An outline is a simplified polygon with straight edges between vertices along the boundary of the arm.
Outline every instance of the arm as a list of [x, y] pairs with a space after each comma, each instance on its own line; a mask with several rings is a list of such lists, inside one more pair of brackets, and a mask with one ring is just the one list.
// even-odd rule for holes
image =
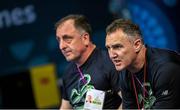
[[70, 102], [64, 99], [62, 99], [62, 104], [61, 102], [60, 110], [67, 109], [72, 109], [72, 107], [70, 103], [68, 103]]
[[111, 86], [113, 91], [116, 93], [117, 97], [119, 96], [119, 98], [121, 101], [119, 103], [119, 107], [116, 109], [122, 109], [122, 97], [120, 89], [119, 78], [119, 72], [117, 71], [114, 70], [116, 69], [112, 70], [110, 74], [111, 76], [111, 81], [110, 79], [111, 83]]
[[68, 98], [66, 89], [65, 84], [66, 84], [63, 78], [61, 84], [61, 89], [62, 97], [61, 104], [59, 109], [61, 110], [68, 109], [72, 109], [72, 107], [70, 103]]
[[180, 66], [179, 64], [171, 63], [167, 63], [164, 65], [161, 66], [163, 67], [158, 68], [158, 71], [156, 77], [153, 79], [155, 80], [154, 85], [155, 93], [154, 94], [156, 98], [156, 100], [152, 108], [179, 108], [180, 106], [180, 88], [179, 84], [180, 80]]

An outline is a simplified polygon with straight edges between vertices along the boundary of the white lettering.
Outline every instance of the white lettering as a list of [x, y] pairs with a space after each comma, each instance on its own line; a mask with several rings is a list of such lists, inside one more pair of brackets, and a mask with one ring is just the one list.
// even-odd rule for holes
[[0, 28], [3, 28], [4, 26], [9, 27], [11, 26], [11, 17], [8, 11], [9, 10], [5, 10], [1, 12], [0, 13]]
[[24, 10], [26, 18], [26, 23], [29, 23], [27, 24], [34, 22], [36, 19], [36, 14], [34, 12], [34, 6], [30, 5], [26, 7], [25, 8]]
[[37, 18], [36, 14], [34, 10], [34, 6], [33, 5], [29, 5], [24, 8], [25, 9], [17, 7], [11, 10], [12, 11], [6, 10], [0, 11], [0, 29], [5, 28], [9, 28], [13, 26], [20, 26], [26, 24], [30, 24], [34, 22], [35, 22], [36, 18]]
[[24, 22], [23, 14], [23, 10], [19, 8], [14, 8], [16, 9], [12, 10], [11, 15], [12, 23], [17, 26], [19, 26], [23, 24]]

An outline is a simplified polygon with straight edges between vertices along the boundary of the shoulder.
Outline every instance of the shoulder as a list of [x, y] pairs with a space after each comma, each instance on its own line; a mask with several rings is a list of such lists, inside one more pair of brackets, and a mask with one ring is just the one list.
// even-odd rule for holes
[[179, 65], [180, 63], [180, 55], [179, 53], [172, 50], [163, 49], [157, 48], [148, 47], [147, 50], [147, 60], [148, 64], [152, 66], [155, 65], [153, 66], [158, 66], [164, 68], [168, 68], [169, 65]]
[[154, 65], [162, 67], [161, 66], [163, 67], [161, 68], [166, 68], [168, 67], [164, 64], [172, 65], [171, 64], [173, 65], [176, 64], [180, 64], [180, 54], [177, 52], [171, 50], [156, 48], [148, 47], [147, 50], [147, 59], [148, 63], [152, 66]]
[[105, 70], [108, 69], [110, 69], [110, 71], [117, 72], [113, 63], [110, 58], [107, 50], [103, 50], [102, 48], [101, 53], [101, 59], [103, 63], [103, 68], [105, 68]]
[[148, 61], [147, 59], [148, 67], [148, 73], [151, 75], [149, 75], [152, 79], [153, 83], [154, 82], [158, 81], [157, 82], [161, 81], [162, 83], [165, 82], [163, 83], [168, 83], [170, 80], [175, 78], [180, 72], [180, 57], [179, 53], [176, 52], [171, 50], [155, 48], [148, 48], [148, 54], [147, 52]]
[[95, 62], [96, 68], [97, 68], [103, 73], [104, 73], [109, 77], [115, 75], [113, 76], [118, 76], [114, 74], [118, 74], [118, 70], [117, 72], [113, 63], [110, 58], [108, 53], [107, 50], [101, 48], [97, 48], [96, 53], [97, 51], [96, 59], [95, 57], [96, 63]]
[[160, 59], [164, 59], [162, 60], [167, 59], [164, 61], [170, 60], [175, 61], [172, 59], [175, 59], [179, 61], [180, 61], [180, 53], [177, 52], [172, 50], [164, 49], [156, 48], [148, 47], [147, 50], [147, 54], [150, 59], [156, 59], [154, 60]]
[[74, 63], [70, 62], [66, 67], [63, 73], [63, 77], [62, 75], [63, 80], [67, 80], [65, 79], [72, 77], [72, 75], [76, 70], [76, 65]]
[[107, 57], [108, 55], [107, 51], [105, 49], [98, 47], [96, 47], [95, 50], [96, 55], [98, 55], [102, 57]]
[[98, 53], [97, 57], [97, 61], [99, 59], [103, 64], [108, 66], [111, 65], [112, 67], [113, 64], [110, 58], [107, 50], [101, 48], [97, 48], [97, 55]]

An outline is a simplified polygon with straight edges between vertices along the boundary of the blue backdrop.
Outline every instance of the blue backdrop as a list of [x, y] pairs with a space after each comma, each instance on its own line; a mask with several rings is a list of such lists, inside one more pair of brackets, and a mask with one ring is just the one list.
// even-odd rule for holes
[[150, 45], [155, 47], [166, 48], [178, 51], [180, 50], [179, 39], [180, 31], [180, 24], [178, 20], [180, 19], [179, 10], [179, 2], [176, 0], [163, 0], [159, 1], [151, 0], [88, 0], [55, 0], [51, 1], [49, 0], [43, 1], [31, 0], [25, 0], [21, 1], [17, 0], [8, 0], [0, 2], [0, 67], [0, 75], [11, 74], [27, 69], [33, 66], [50, 63], [55, 63], [57, 67], [58, 78], [62, 75], [65, 67], [67, 63], [62, 55], [59, 50], [57, 42], [55, 38], [55, 33], [54, 26], [55, 22], [64, 16], [71, 13], [78, 14], [83, 14], [88, 17], [91, 24], [93, 28], [93, 41], [99, 46], [104, 48], [105, 28], [113, 19], [117, 17], [121, 17], [131, 19], [136, 23], [139, 24], [143, 32], [144, 38], [146, 43]]

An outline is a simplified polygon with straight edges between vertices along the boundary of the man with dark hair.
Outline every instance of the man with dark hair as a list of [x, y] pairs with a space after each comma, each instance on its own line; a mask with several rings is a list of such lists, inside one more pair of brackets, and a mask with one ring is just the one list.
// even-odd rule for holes
[[105, 92], [105, 97], [104, 106], [103, 108], [113, 109], [117, 109], [120, 106], [121, 102], [121, 98], [117, 95], [118, 91], [119, 93], [120, 87], [118, 87], [118, 74], [112, 62], [109, 57], [107, 52], [96, 47], [96, 45], [92, 43], [91, 36], [91, 29], [90, 25], [84, 15], [68, 15], [56, 23], [56, 37], [59, 43], [59, 47], [62, 53], [65, 57], [67, 61], [71, 61], [65, 72], [63, 75], [63, 83], [62, 100], [61, 109], [83, 109], [83, 108], [85, 101], [85, 97], [88, 90], [93, 89], [100, 90]]
[[145, 109], [152, 108], [156, 109], [159, 108], [180, 108], [180, 85], [179, 87], [180, 79], [180, 55], [173, 51], [168, 50], [149, 47], [144, 45], [142, 35], [140, 29], [136, 24], [133, 24], [130, 20], [118, 19], [112, 22], [106, 29], [106, 48], [108, 49], [109, 55], [115, 66], [116, 70], [120, 71], [120, 83], [122, 98], [122, 105], [124, 109], [131, 108]]

